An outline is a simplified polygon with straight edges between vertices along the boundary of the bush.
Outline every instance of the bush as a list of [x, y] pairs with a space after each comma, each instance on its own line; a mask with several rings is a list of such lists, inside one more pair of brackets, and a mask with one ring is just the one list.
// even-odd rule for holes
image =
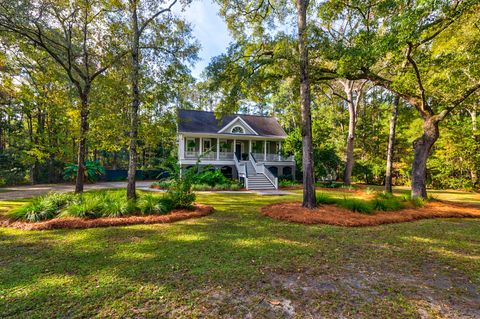
[[206, 191], [214, 189], [211, 187], [213, 186], [211, 186], [207, 184], [193, 184], [192, 186], [192, 190], [197, 191]]
[[351, 210], [351, 211], [366, 214], [372, 214], [374, 210], [372, 206], [369, 202], [360, 199], [352, 198], [343, 198], [345, 199], [339, 201], [337, 204], [341, 207]]
[[330, 188], [340, 188], [344, 185], [343, 184], [342, 182], [330, 181], [325, 181], [321, 182], [317, 182], [316, 185], [317, 187]]
[[174, 182], [174, 180], [168, 179], [164, 179], [166, 180], [157, 181], [152, 183], [151, 186], [153, 187], [157, 187], [161, 189], [169, 189]]
[[204, 171], [200, 173], [195, 175], [192, 181], [193, 184], [206, 184], [212, 187], [222, 184], [226, 184], [230, 181], [221, 173], [221, 171], [217, 169], [215, 170], [204, 170]]
[[139, 199], [137, 203], [138, 208], [141, 214], [165, 214], [172, 210], [173, 204], [171, 201], [165, 198], [157, 196], [150, 194], [146, 194]]
[[322, 193], [318, 193], [316, 197], [316, 203], [319, 204], [337, 204], [338, 200], [327, 195], [328, 194]]
[[[138, 214], [164, 214], [177, 207], [172, 200], [164, 196], [156, 196], [152, 194], [141, 194], [136, 201], [126, 199], [126, 192], [122, 190], [114, 191], [99, 191], [87, 192], [81, 195], [53, 193], [42, 197], [35, 198], [29, 203], [13, 210], [8, 216], [15, 220], [19, 219], [34, 222], [60, 217], [98, 218], [103, 217], [117, 217]], [[188, 206], [183, 199], [182, 204]]]
[[281, 188], [286, 187], [290, 187], [294, 186], [301, 185], [301, 184], [295, 181], [283, 179], [279, 181], [279, 187]]
[[66, 206], [76, 201], [78, 197], [73, 194], [52, 193], [45, 196], [35, 198], [30, 202], [13, 210], [8, 214], [10, 218], [17, 220], [18, 219], [22, 219], [31, 222], [38, 222], [44, 220], [51, 219], [57, 217], [62, 209]]
[[399, 210], [405, 207], [404, 202], [405, 202], [403, 198], [394, 196], [392, 194], [388, 193], [381, 193], [376, 196], [376, 197], [372, 202], [372, 203], [374, 210], [381, 211], [394, 211]]
[[[84, 178], [89, 181], [97, 181], [100, 176], [104, 175], [106, 171], [99, 161], [85, 161], [84, 164], [85, 169], [84, 170]], [[78, 164], [70, 163], [65, 166], [64, 173], [64, 180], [75, 180], [78, 168]]]

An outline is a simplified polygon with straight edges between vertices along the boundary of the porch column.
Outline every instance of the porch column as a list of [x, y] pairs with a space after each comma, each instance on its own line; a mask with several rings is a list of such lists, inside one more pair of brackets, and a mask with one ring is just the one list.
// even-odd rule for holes
[[201, 136], [199, 139], [200, 146], [199, 144], [199, 155], [202, 155], [203, 153], [203, 139]]
[[252, 140], [249, 140], [249, 155], [252, 151]]
[[233, 144], [233, 152], [234, 156], [233, 154], [234, 158], [236, 155], [235, 156], [236, 148], [236, 140], [234, 137]]
[[278, 160], [281, 161], [281, 151], [282, 143], [280, 140], [278, 143]]
[[264, 144], [264, 161], [267, 161], [267, 142], [265, 139]]
[[217, 138], [217, 142], [216, 155], [216, 159], [219, 160], [220, 148], [220, 144], [219, 140], [221, 139]]
[[179, 159], [184, 159], [185, 151], [185, 139], [183, 135], [181, 133], [179, 136]]

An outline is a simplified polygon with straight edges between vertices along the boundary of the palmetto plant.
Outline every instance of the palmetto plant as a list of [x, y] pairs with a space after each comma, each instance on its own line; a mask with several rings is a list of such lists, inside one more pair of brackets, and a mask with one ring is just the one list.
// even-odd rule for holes
[[[99, 161], [85, 161], [84, 164], [85, 169], [84, 170], [84, 179], [90, 181], [95, 181], [101, 176], [105, 174], [105, 168], [101, 165]], [[78, 167], [75, 163], [70, 163], [65, 166], [64, 173], [64, 180], [72, 180], [75, 178]]]

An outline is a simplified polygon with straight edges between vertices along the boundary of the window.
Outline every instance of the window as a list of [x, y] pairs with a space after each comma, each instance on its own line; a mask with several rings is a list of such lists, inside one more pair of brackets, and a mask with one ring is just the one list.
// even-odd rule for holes
[[231, 150], [231, 143], [230, 143], [226, 140], [220, 140], [220, 152], [225, 153], [230, 152]]
[[203, 152], [207, 152], [211, 150], [211, 139], [203, 139]]
[[244, 134], [244, 129], [240, 126], [236, 126], [232, 128], [231, 133], [236, 134]]
[[195, 152], [196, 142], [195, 144], [195, 139], [193, 138], [187, 138], [186, 140], [187, 152]]

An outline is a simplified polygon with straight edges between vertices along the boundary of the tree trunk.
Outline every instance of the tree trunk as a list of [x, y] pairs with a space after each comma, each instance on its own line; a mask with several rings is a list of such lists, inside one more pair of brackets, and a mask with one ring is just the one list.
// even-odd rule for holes
[[420, 197], [425, 199], [427, 198], [426, 183], [426, 172], [427, 160], [432, 147], [438, 138], [439, 136], [439, 130], [438, 126], [439, 122], [437, 116], [432, 116], [425, 119], [423, 127], [424, 131], [423, 135], [413, 142], [414, 154], [414, 158], [412, 170], [412, 186], [411, 197], [414, 199]]
[[139, 32], [137, 12], [136, 4], [134, 2], [132, 10], [133, 36], [131, 57], [132, 59], [132, 73], [131, 77], [132, 85], [132, 95], [131, 114], [130, 136], [129, 157], [128, 176], [127, 195], [127, 199], [136, 199], [135, 178], [136, 173], [137, 153], [138, 121], [138, 111], [140, 102], [139, 99], [139, 90], [138, 86], [139, 74]]
[[[351, 185], [351, 177], [353, 169], [354, 161], [354, 142], [355, 138], [356, 118], [356, 114], [354, 104], [348, 101], [349, 120], [348, 133], [347, 141], [346, 156], [346, 161], [344, 173], [344, 184], [348, 186]], [[348, 98], [350, 101], [352, 96], [350, 94], [350, 98]]]
[[392, 168], [394, 152], [395, 140], [396, 126], [398, 115], [399, 100], [399, 96], [396, 94], [394, 101], [390, 120], [389, 135], [387, 151], [386, 175], [385, 182], [385, 191], [392, 194]]
[[308, 59], [307, 36], [306, 28], [307, 26], [306, 13], [309, 0], [296, 0], [298, 31], [298, 41], [300, 60], [299, 58], [300, 70], [300, 92], [301, 104], [302, 126], [302, 145], [303, 157], [302, 161], [303, 171], [303, 207], [312, 208], [316, 206], [315, 186], [314, 184], [312, 130], [311, 123], [311, 108], [310, 87], [308, 73]]
[[[479, 154], [478, 153], [480, 142], [479, 136], [477, 130], [478, 130], [477, 117], [477, 110], [474, 106], [473, 110], [469, 111], [470, 115], [471, 115], [472, 125], [472, 137], [475, 143], [475, 153]], [[476, 160], [474, 159], [472, 164], [473, 164], [470, 170], [470, 172], [472, 183], [475, 187], [478, 184], [479, 180], [478, 176], [478, 172]]]
[[86, 148], [88, 128], [88, 116], [89, 112], [88, 107], [88, 86], [81, 95], [80, 93], [81, 102], [80, 111], [81, 122], [78, 148], [77, 159], [77, 163], [78, 167], [77, 172], [75, 189], [75, 193], [82, 193], [84, 188], [84, 173], [85, 167], [84, 167]]

